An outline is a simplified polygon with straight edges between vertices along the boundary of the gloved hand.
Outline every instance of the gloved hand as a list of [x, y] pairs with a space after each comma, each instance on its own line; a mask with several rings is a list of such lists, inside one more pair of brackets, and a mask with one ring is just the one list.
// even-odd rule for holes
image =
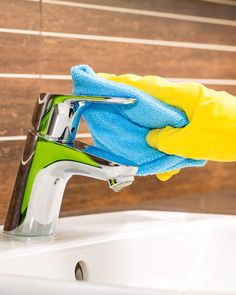
[[[214, 161], [236, 161], [236, 98], [226, 92], [209, 89], [198, 83], [172, 83], [162, 78], [154, 76], [148, 76], [142, 77], [134, 75], [124, 75], [118, 76], [107, 74], [100, 74], [103, 78], [117, 82], [119, 82], [133, 86], [166, 103], [184, 111], [188, 118], [190, 123], [182, 128], [174, 128], [169, 126], [164, 128], [151, 130], [148, 134], [146, 139], [149, 145], [168, 154], [173, 154], [187, 158], [213, 160]], [[179, 171], [175, 171], [160, 175], [163, 180]]]
[[[182, 127], [189, 123], [185, 113], [156, 99], [134, 87], [127, 85], [106, 80], [100, 77], [89, 67], [85, 65], [72, 67], [73, 95], [105, 96], [129, 98], [135, 98], [136, 102], [131, 105], [123, 105], [91, 104], [84, 110], [83, 114], [93, 138], [95, 144], [94, 148], [89, 147], [86, 151], [100, 157], [127, 165], [133, 165], [138, 166], [138, 170], [137, 175], [145, 175], [168, 172], [185, 167], [202, 166], [206, 163], [202, 160], [195, 160], [172, 155], [168, 155], [149, 146], [146, 142], [146, 137], [149, 131], [154, 128], [163, 128], [167, 126]], [[166, 175], [161, 175], [162, 179], [166, 178]]]

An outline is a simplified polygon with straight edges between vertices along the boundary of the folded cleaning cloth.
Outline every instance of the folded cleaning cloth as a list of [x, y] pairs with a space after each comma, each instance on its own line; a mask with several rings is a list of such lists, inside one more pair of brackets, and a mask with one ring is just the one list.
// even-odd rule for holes
[[94, 141], [95, 147], [89, 147], [86, 151], [92, 154], [116, 162], [127, 165], [138, 166], [138, 170], [137, 175], [145, 175], [161, 173], [185, 167], [200, 166], [204, 165], [206, 161], [189, 159], [173, 155], [166, 154], [148, 146], [145, 139], [149, 130], [155, 128], [162, 128], [167, 126], [180, 127], [184, 126], [189, 123], [185, 113], [152, 97], [137, 89], [131, 86], [107, 80], [98, 76], [88, 65], [81, 65], [79, 66], [74, 66], [71, 71], [73, 82], [73, 95], [103, 96], [129, 98], [133, 98], [137, 99], [136, 103], [131, 105], [94, 104], [90, 104], [83, 114]]

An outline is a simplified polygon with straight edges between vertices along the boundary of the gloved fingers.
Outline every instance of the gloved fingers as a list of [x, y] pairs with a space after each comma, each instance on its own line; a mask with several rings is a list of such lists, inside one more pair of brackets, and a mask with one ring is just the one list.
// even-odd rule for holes
[[236, 140], [234, 140], [230, 134], [212, 133], [199, 129], [192, 128], [191, 123], [183, 128], [176, 128], [168, 127], [161, 129], [157, 129], [151, 130], [148, 134], [146, 138], [147, 143], [152, 147], [157, 149], [167, 154], [173, 155], [177, 155], [185, 158], [189, 158], [197, 160], [206, 159], [204, 160], [221, 161], [228, 162], [232, 161], [236, 161]]
[[223, 161], [227, 162], [236, 160], [236, 141], [235, 137], [236, 131], [236, 101], [235, 97], [225, 92], [217, 92], [215, 96], [211, 96], [212, 92], [208, 89], [207, 93], [203, 94], [204, 99], [196, 109], [193, 117], [189, 124], [182, 128], [178, 128], [166, 127], [162, 129], [149, 132], [146, 139], [149, 144], [159, 150], [168, 154], [172, 154], [187, 158], [191, 158], [197, 160], [202, 159], [216, 161]]
[[162, 129], [156, 129], [149, 131], [149, 132], [146, 138], [147, 143], [152, 147], [167, 154], [172, 155], [176, 155], [187, 158], [191, 158], [197, 160], [205, 159], [206, 160], [215, 160], [219, 158], [219, 150], [216, 156], [215, 145], [210, 143], [211, 139], [206, 133], [202, 139], [203, 134], [195, 132], [192, 134], [191, 128], [186, 127], [184, 128], [173, 128], [169, 126]]
[[173, 176], [179, 173], [181, 169], [176, 169], [168, 172], [157, 174], [156, 173], [156, 177], [160, 180], [163, 181], [163, 182], [168, 180]]
[[[146, 139], [147, 143], [152, 147], [167, 154], [172, 155], [177, 155], [183, 157], [192, 158], [190, 157], [182, 154], [187, 154], [192, 151], [188, 151], [188, 147], [186, 147], [185, 138], [181, 133], [180, 135], [181, 131], [183, 133], [184, 128], [173, 128], [168, 126], [162, 129], [154, 129], [148, 132]], [[203, 159], [205, 158], [201, 158], [199, 159]]]

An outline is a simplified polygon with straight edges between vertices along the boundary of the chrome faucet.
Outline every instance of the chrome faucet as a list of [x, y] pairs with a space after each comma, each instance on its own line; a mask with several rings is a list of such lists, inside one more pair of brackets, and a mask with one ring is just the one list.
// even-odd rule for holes
[[81, 142], [76, 139], [77, 130], [84, 110], [92, 103], [121, 104], [132, 104], [136, 100], [132, 98], [100, 97], [90, 96], [77, 96], [61, 94], [49, 94], [41, 93], [37, 100], [32, 120], [32, 127], [28, 133], [21, 162], [19, 168], [9, 208], [4, 227], [4, 232], [11, 235], [30, 236], [44, 236], [54, 234], [57, 221], [66, 184], [73, 175], [81, 175], [107, 181], [111, 189], [118, 191], [133, 182], [138, 167], [124, 165], [91, 155], [86, 151], [89, 146]]

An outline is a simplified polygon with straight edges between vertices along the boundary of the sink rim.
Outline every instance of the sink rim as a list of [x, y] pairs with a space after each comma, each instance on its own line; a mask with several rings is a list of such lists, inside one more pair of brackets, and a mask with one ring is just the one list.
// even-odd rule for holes
[[59, 218], [56, 235], [44, 237], [30, 237], [14, 236], [3, 233], [3, 226], [0, 226], [0, 263], [18, 255], [20, 250], [22, 255], [29, 255], [38, 252], [47, 252], [66, 247], [87, 246], [100, 243], [133, 237], [145, 234], [149, 234], [153, 232], [162, 231], [169, 227], [173, 228], [188, 224], [205, 221], [206, 220], [215, 222], [216, 220], [227, 221], [232, 220], [236, 221], [236, 216], [232, 215], [214, 214], [194, 213], [170, 211], [140, 210], [128, 210], [124, 211], [109, 212]]
[[40, 248], [45, 251], [49, 246], [58, 247], [63, 246], [66, 244], [79, 244], [83, 246], [99, 242], [123, 238], [132, 234], [138, 234], [141, 232], [148, 232], [160, 230], [170, 226], [173, 227], [179, 226], [182, 224], [189, 224], [193, 222], [207, 220], [211, 221], [216, 220], [236, 220], [236, 216], [232, 215], [214, 214], [194, 213], [170, 211], [140, 210], [125, 210], [127, 211], [108, 212], [59, 218], [56, 235], [44, 237], [30, 237], [14, 236], [3, 233], [3, 226], [0, 226], [0, 262], [4, 260], [5, 255], [10, 252], [13, 256], [17, 249], [18, 250], [36, 251]]

